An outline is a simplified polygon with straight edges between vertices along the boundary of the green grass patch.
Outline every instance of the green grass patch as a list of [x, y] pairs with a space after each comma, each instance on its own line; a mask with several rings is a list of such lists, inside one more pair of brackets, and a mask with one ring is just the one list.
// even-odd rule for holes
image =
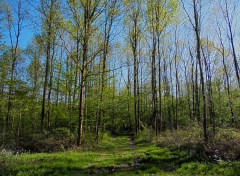
[[7, 161], [8, 165], [8, 168], [6, 173], [20, 176], [25, 175], [72, 175], [72, 172], [87, 173], [91, 172], [94, 168], [99, 169], [117, 166], [120, 165], [126, 164], [134, 159], [130, 151], [129, 144], [129, 138], [125, 137], [110, 138], [109, 136], [106, 136], [106, 140], [104, 139], [100, 145], [90, 151], [79, 150], [54, 153], [44, 153], [30, 154], [12, 155], [8, 155], [12, 157]]
[[12, 155], [8, 153], [0, 153], [0, 162], [6, 176], [10, 175], [25, 176], [44, 176], [48, 175], [57, 176], [65, 175], [63, 176], [94, 175], [98, 175], [102, 176], [106, 175], [121, 176], [127, 176], [143, 175], [148, 176], [167, 175], [224, 175], [238, 175], [240, 172], [240, 162], [225, 162], [215, 163], [191, 162], [191, 156], [185, 151], [172, 148], [163, 147], [146, 141], [139, 142], [136, 144], [132, 144], [129, 137], [126, 136], [122, 137], [113, 137], [105, 135], [100, 144], [90, 150], [84, 149], [77, 149], [73, 151], [69, 151], [53, 153], [42, 153], [30, 154]]
[[205, 163], [193, 162], [191, 163], [186, 163], [181, 166], [181, 168], [177, 169], [176, 173], [177, 173], [180, 175], [214, 175], [231, 176], [238, 176], [240, 172], [240, 162], [221, 162], [217, 164], [215, 163]]

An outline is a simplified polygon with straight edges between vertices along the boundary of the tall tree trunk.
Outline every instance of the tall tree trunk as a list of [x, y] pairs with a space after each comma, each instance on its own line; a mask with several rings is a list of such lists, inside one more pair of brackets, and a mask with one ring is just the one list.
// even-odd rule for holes
[[154, 122], [155, 134], [158, 135], [158, 111], [157, 98], [157, 94], [156, 83], [157, 85], [156, 78], [156, 42], [154, 37], [153, 39], [153, 47], [152, 54], [151, 58], [152, 56], [152, 61], [151, 65], [152, 67], [152, 104], [153, 102], [152, 117]]
[[127, 107], [128, 111], [128, 119], [130, 128], [130, 132], [133, 132], [133, 130], [131, 116], [131, 86], [130, 73], [131, 75], [130, 71], [130, 67], [128, 63], [128, 73], [127, 86], [127, 90], [128, 104], [128, 109]]
[[[83, 125], [84, 116], [85, 104], [86, 96], [85, 98], [86, 93], [85, 95], [87, 73], [87, 66], [88, 58], [89, 40], [89, 36], [85, 36], [83, 47], [82, 67], [81, 71], [80, 88], [80, 92], [79, 107], [79, 111], [78, 128], [78, 132], [77, 145], [81, 145], [82, 143]], [[85, 31], [85, 34], [87, 34], [87, 31]], [[87, 25], [86, 23], [85, 25]], [[86, 28], [85, 30], [87, 30]]]
[[201, 58], [201, 41], [200, 34], [199, 17], [199, 12], [197, 11], [197, 7], [196, 0], [193, 0], [194, 16], [194, 20], [195, 24], [194, 28], [196, 37], [196, 45], [197, 57], [199, 68], [200, 74], [201, 86], [203, 102], [203, 126], [204, 140], [207, 144], [208, 141], [207, 126], [207, 118], [206, 101], [205, 88], [205, 84], [203, 72]]
[[[189, 116], [190, 126], [192, 126], [193, 117], [192, 116], [192, 109], [193, 109], [191, 105], [191, 99], [190, 94], [191, 96], [190, 89], [191, 91], [190, 86], [190, 81], [188, 81], [187, 70], [187, 65], [184, 65], [184, 71], [185, 81], [187, 92], [187, 96], [188, 106]], [[193, 74], [192, 72], [191, 74]]]
[[159, 66], [158, 70], [159, 72], [158, 79], [158, 85], [159, 101], [159, 131], [163, 130], [162, 129], [163, 122], [162, 115], [162, 83], [161, 85], [162, 81], [162, 75], [161, 71], [162, 73], [161, 66], [161, 60], [160, 45], [160, 36], [158, 35], [157, 43], [158, 57], [158, 68]]
[[240, 81], [239, 70], [239, 66], [238, 64], [236, 51], [234, 43], [234, 39], [232, 25], [233, 18], [232, 20], [229, 13], [228, 0], [224, 0], [225, 5], [224, 10], [222, 6], [222, 10], [224, 14], [225, 20], [227, 24], [228, 30], [229, 30], [228, 33], [228, 37], [230, 41], [232, 51], [234, 67], [236, 76], [237, 78], [238, 86], [240, 89]]
[[51, 38], [51, 32], [49, 31], [53, 30], [51, 28], [52, 24], [49, 24], [48, 31], [49, 29], [48, 34], [48, 39], [46, 51], [46, 59], [45, 74], [44, 81], [43, 94], [42, 101], [41, 118], [41, 130], [45, 129], [44, 128], [45, 111], [46, 97], [47, 90], [48, 84], [49, 71], [50, 63], [50, 55], [51, 45], [51, 41], [50, 36]]
[[109, 53], [109, 45], [111, 32], [114, 18], [110, 11], [115, 9], [116, 7], [116, 0], [112, 0], [114, 1], [109, 1], [109, 2], [108, 6], [112, 6], [111, 7], [107, 7], [107, 4], [105, 4], [105, 18], [106, 18], [104, 22], [104, 43], [103, 50], [102, 63], [102, 69], [100, 95], [100, 106], [97, 118], [96, 129], [96, 138], [97, 144], [99, 141], [99, 132], [102, 119], [104, 115], [103, 98], [106, 85], [106, 74], [107, 70], [106, 69], [108, 53]]
[[[205, 67], [206, 81], [207, 91], [208, 105], [210, 120], [210, 122], [212, 126], [213, 130], [213, 135], [215, 135], [215, 114], [213, 98], [212, 81], [211, 69], [210, 66], [211, 66], [209, 62], [208, 63], [207, 58], [209, 58], [210, 57], [205, 55], [207, 54], [204, 53], [203, 47], [201, 47], [204, 61]], [[209, 55], [209, 45], [208, 47], [207, 45], [207, 51]], [[208, 43], [206, 44], [208, 45]]]
[[177, 129], [178, 127], [178, 103], [179, 91], [180, 87], [179, 82], [179, 75], [177, 63], [178, 48], [177, 33], [177, 29], [176, 27], [175, 34], [175, 50], [176, 48], [174, 59], [175, 75], [175, 99], [176, 97], [175, 106], [175, 113], [174, 128]]
[[[55, 13], [53, 9], [54, 9], [55, 3], [56, 3], [55, 0], [51, 0], [50, 4], [49, 5], [49, 9], [46, 10], [49, 10], [48, 14], [46, 17], [45, 22], [47, 26], [46, 33], [47, 33], [46, 40], [47, 40], [46, 45], [46, 58], [45, 73], [43, 91], [42, 101], [41, 114], [41, 119], [40, 123], [41, 129], [42, 131], [44, 128], [44, 121], [46, 113], [45, 111], [46, 97], [49, 80], [50, 63], [51, 59], [51, 50], [53, 30], [53, 25], [54, 13]], [[45, 4], [42, 4], [42, 8], [45, 8], [44, 5]], [[43, 9], [41, 10], [45, 10], [47, 9]], [[45, 13], [47, 12], [42, 12]]]
[[[8, 94], [7, 111], [6, 120], [5, 125], [6, 123], [6, 128], [8, 131], [9, 126], [13, 127], [13, 125], [11, 117], [12, 117], [11, 112], [12, 108], [13, 88], [13, 83], [15, 79], [15, 74], [17, 58], [17, 52], [19, 45], [19, 40], [22, 28], [23, 17], [22, 8], [22, 2], [21, 0], [17, 2], [17, 26], [14, 25], [12, 19], [12, 15], [10, 10], [7, 11], [7, 17], [8, 29], [11, 47], [10, 53], [11, 61], [11, 74], [10, 78], [11, 82], [9, 86]], [[12, 28], [14, 28], [15, 37], [15, 40], [14, 38], [13, 33]], [[15, 41], [15, 43], [14, 44], [14, 39]]]
[[230, 90], [230, 82], [229, 75], [226, 62], [225, 53], [225, 48], [223, 42], [222, 35], [219, 27], [218, 25], [219, 34], [219, 38], [221, 46], [221, 49], [219, 50], [222, 56], [222, 62], [225, 76], [226, 76], [227, 89], [228, 101], [228, 105], [230, 109], [231, 115], [231, 121], [233, 128], [235, 125], [235, 115], [233, 109], [232, 102], [232, 98]]
[[55, 50], [54, 48], [54, 44], [52, 44], [53, 52], [51, 56], [50, 67], [50, 73], [49, 84], [49, 88], [47, 98], [47, 129], [49, 130], [51, 123], [50, 125], [50, 120], [51, 104], [51, 95], [52, 91], [53, 77], [54, 68], [53, 67], [54, 54]]

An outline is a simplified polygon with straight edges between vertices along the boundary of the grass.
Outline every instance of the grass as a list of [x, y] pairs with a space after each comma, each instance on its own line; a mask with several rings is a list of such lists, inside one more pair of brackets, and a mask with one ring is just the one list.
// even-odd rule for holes
[[177, 169], [176, 172], [177, 173], [180, 175], [214, 175], [231, 176], [235, 176], [239, 175], [240, 171], [240, 162], [236, 161], [237, 162], [221, 162], [217, 164], [215, 163], [201, 163], [197, 162], [187, 163], [182, 165], [181, 168]]
[[240, 162], [231, 162], [209, 163], [196, 161], [187, 151], [164, 147], [142, 140], [137, 140], [136, 144], [132, 144], [128, 136], [118, 137], [112, 137], [105, 135], [102, 142], [97, 147], [93, 148], [89, 151], [81, 149], [55, 153], [47, 153], [29, 154], [13, 155], [6, 153], [0, 153], [0, 163], [5, 170], [4, 175], [30, 176], [61, 175], [67, 176], [88, 175], [112, 175], [116, 176], [147, 175], [151, 176], [160, 175], [227, 175], [232, 176], [240, 174]]
[[27, 154], [17, 155], [9, 157], [8, 163], [9, 169], [8, 173], [12, 173], [18, 175], [72, 175], [72, 172], [77, 172], [88, 173], [95, 168], [100, 170], [103, 168], [113, 167], [127, 163], [127, 161], [131, 161], [133, 156], [131, 155], [129, 145], [129, 139], [126, 137], [119, 137], [115, 139], [107, 137], [109, 139], [104, 141], [100, 146], [96, 148], [91, 151], [85, 151], [79, 150], [54, 153], [47, 153]]

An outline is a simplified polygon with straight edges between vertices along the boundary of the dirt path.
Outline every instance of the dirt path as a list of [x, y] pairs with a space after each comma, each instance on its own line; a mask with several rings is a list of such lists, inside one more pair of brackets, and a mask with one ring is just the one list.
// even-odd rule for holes
[[139, 168], [142, 161], [142, 159], [138, 157], [137, 158], [136, 148], [137, 150], [137, 145], [135, 141], [135, 137], [133, 135], [129, 137], [130, 143], [130, 147], [133, 158], [134, 166], [133, 164], [134, 168], [138, 169]]

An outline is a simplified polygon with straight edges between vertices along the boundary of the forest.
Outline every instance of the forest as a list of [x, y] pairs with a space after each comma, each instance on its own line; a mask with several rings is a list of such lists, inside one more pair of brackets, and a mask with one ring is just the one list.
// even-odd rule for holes
[[238, 175], [240, 171], [240, 108], [240, 24], [239, 20], [240, 0], [71, 0], [0, 0], [0, 175], [109, 175]]

